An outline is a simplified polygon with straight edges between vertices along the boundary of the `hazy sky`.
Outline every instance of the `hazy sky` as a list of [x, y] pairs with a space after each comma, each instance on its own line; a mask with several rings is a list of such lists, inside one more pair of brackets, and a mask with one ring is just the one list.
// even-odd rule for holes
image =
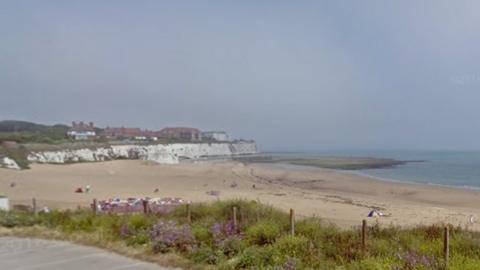
[[236, 137], [256, 139], [262, 150], [316, 151], [326, 149], [480, 149], [480, 3], [476, 1], [246, 1], [2, 1], [0, 7], [0, 119], [18, 119], [49, 123], [69, 123], [73, 120], [93, 121], [100, 126], [129, 126], [159, 129], [165, 126], [192, 126], [204, 129], [225, 129]]

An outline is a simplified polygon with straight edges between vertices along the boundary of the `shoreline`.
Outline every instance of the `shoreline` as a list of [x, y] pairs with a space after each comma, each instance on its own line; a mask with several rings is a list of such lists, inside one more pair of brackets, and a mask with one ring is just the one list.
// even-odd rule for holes
[[340, 172], [349, 173], [360, 176], [370, 178], [373, 180], [378, 181], [390, 183], [396, 183], [403, 184], [401, 183], [412, 185], [430, 186], [439, 187], [458, 190], [465, 190], [480, 191], [480, 187], [471, 186], [467, 186], [451, 185], [442, 184], [430, 182], [427, 183], [411, 181], [407, 180], [402, 180], [390, 178], [381, 177], [372, 175], [361, 171], [361, 170], [356, 171], [338, 170]]
[[[365, 172], [364, 170], [390, 169], [395, 169], [399, 166], [405, 165], [409, 163], [428, 162], [427, 160], [395, 160], [399, 162], [403, 162], [403, 164], [384, 167], [380, 168], [360, 169], [339, 169], [323, 167], [316, 166], [312, 165], [298, 164], [293, 164], [286, 162], [259, 162], [257, 163], [253, 162], [249, 164], [262, 164], [276, 166], [275, 165], [288, 167], [290, 169], [297, 167], [300, 169], [310, 170], [311, 169], [326, 169], [335, 170], [341, 173], [351, 174], [362, 177], [370, 178], [377, 181], [393, 183], [419, 185], [441, 187], [454, 189], [480, 191], [480, 186], [458, 185], [454, 185], [444, 184], [432, 182], [422, 182], [410, 180], [390, 178], [378, 176]], [[376, 158], [364, 158], [367, 159], [371, 159], [375, 160]], [[338, 159], [342, 159], [341, 157]]]
[[417, 185], [426, 187], [430, 186], [446, 188], [458, 190], [465, 190], [480, 191], [480, 187], [470, 186], [447, 185], [429, 182], [427, 183], [404, 180], [389, 178], [381, 177], [373, 175], [366, 173], [361, 170], [345, 170], [339, 169], [323, 168], [314, 166], [304, 165], [291, 164], [287, 163], [255, 163], [261, 165], [270, 165], [273, 167], [280, 167], [284, 166], [289, 169], [296, 167], [298, 167], [298, 170], [304, 169], [307, 170], [332, 170], [341, 173], [348, 174], [361, 177], [368, 178], [375, 181], [390, 183], [398, 184]]
[[[63, 209], [89, 205], [94, 198], [99, 200], [117, 197], [178, 197], [195, 202], [204, 202], [213, 201], [218, 198], [207, 194], [211, 191], [218, 191], [220, 200], [237, 198], [262, 201], [286, 212], [293, 207], [300, 217], [318, 216], [343, 228], [349, 228], [358, 225], [372, 209], [379, 209], [392, 217], [368, 218], [371, 222], [386, 226], [391, 224], [406, 227], [423, 224], [448, 223], [480, 231], [480, 223], [469, 224], [469, 216], [480, 217], [480, 191], [413, 183], [383, 181], [367, 176], [360, 175], [356, 172], [312, 167], [307, 169], [295, 164], [296, 169], [282, 168], [274, 164], [244, 164], [233, 161], [207, 161], [169, 165], [153, 164], [137, 160], [120, 160], [103, 163], [81, 163], [64, 166], [40, 164], [34, 164], [30, 170], [20, 171], [0, 169], [0, 190], [11, 200], [11, 204], [30, 204], [32, 197], [36, 197], [38, 206]], [[74, 194], [75, 188], [90, 185], [93, 193], [83, 194]], [[15, 182], [15, 187], [10, 187], [11, 182]]]
[[[269, 166], [285, 169], [291, 169], [294, 167], [298, 167], [294, 170], [303, 171], [302, 169], [315, 171], [320, 172], [330, 171], [335, 173], [349, 175], [355, 177], [360, 177], [364, 180], [375, 182], [382, 184], [389, 184], [408, 187], [414, 188], [415, 187], [424, 188], [428, 188], [430, 187], [462, 192], [463, 191], [467, 192], [471, 191], [480, 193], [480, 187], [469, 186], [465, 186], [447, 185], [435, 183], [426, 183], [404, 180], [389, 178], [380, 177], [376, 176], [366, 173], [361, 170], [349, 170], [326, 168], [319, 167], [306, 165], [302, 165], [283, 163], [251, 163], [261, 166]], [[285, 168], [281, 167], [286, 166]]]

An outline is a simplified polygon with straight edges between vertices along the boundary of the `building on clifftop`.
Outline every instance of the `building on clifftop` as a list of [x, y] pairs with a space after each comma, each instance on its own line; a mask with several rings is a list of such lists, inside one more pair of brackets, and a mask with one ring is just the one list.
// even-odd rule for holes
[[102, 131], [101, 136], [110, 139], [130, 139], [145, 140], [149, 139], [152, 140], [156, 140], [157, 137], [154, 131], [147, 130], [143, 130], [139, 128], [117, 127], [107, 127]]
[[224, 142], [231, 141], [231, 139], [228, 133], [224, 131], [204, 131], [206, 132], [202, 132], [202, 138], [203, 140], [212, 141], [222, 141]]
[[76, 140], [82, 140], [95, 139], [97, 135], [96, 132], [93, 122], [86, 124], [83, 122], [75, 123], [77, 122], [72, 122], [72, 126], [67, 132], [67, 136]]
[[185, 141], [201, 141], [202, 139], [202, 132], [199, 130], [194, 128], [184, 127], [167, 127], [158, 132], [159, 137], [171, 139], [175, 139]]

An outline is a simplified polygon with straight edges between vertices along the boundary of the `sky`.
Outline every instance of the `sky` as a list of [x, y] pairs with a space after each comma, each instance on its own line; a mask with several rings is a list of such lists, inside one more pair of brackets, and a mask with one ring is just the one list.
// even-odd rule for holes
[[55, 1], [40, 1], [2, 1], [0, 8], [0, 120], [15, 119], [51, 124], [75, 121], [93, 121], [99, 126], [122, 126], [147, 128], [157, 130], [167, 126], [191, 126], [206, 130], [226, 130], [236, 138], [255, 139], [262, 151], [317, 151], [337, 149], [437, 149], [480, 150], [480, 48], [480, 1], [384, 1], [380, 0], [352, 1], [192, 1]]

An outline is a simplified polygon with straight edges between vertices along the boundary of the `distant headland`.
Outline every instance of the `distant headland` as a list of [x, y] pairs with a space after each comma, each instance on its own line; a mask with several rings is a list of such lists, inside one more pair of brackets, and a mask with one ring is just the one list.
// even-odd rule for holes
[[194, 160], [237, 156], [257, 153], [256, 143], [252, 140], [234, 139], [225, 131], [202, 131], [196, 128], [188, 127], [166, 127], [157, 131], [132, 127], [98, 127], [92, 122], [72, 122], [71, 126], [62, 124], [52, 125], [46, 125], [29, 122], [9, 120], [0, 122], [0, 166], [13, 169], [28, 168], [29, 163], [51, 163], [60, 164], [82, 162], [91, 162], [120, 159], [137, 159], [154, 161], [160, 163], [174, 164], [184, 160]]

